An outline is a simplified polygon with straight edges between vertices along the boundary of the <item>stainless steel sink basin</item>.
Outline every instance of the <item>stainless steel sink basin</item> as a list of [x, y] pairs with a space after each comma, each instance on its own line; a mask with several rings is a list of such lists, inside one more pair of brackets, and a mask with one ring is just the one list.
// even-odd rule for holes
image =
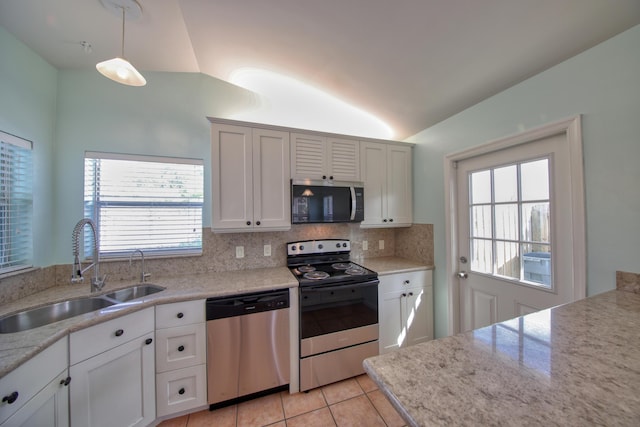
[[159, 292], [166, 288], [155, 285], [147, 284], [149, 285], [139, 285], [112, 292], [101, 296], [93, 297], [88, 297], [55, 303], [5, 316], [0, 319], [0, 334], [20, 332], [42, 326], [79, 315], [102, 309]]
[[0, 333], [11, 333], [23, 331], [73, 317], [82, 314], [108, 307], [116, 303], [105, 299], [89, 297], [56, 303], [41, 307], [23, 311], [18, 313], [0, 318]]
[[105, 297], [120, 302], [124, 302], [139, 298], [153, 294], [161, 291], [165, 289], [165, 288], [155, 285], [149, 284], [147, 285], [138, 285], [109, 293], [103, 296]]

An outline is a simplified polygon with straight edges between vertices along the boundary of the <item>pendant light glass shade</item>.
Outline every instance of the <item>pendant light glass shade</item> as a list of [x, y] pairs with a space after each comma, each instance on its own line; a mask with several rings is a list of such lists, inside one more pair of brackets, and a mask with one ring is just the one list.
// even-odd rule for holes
[[146, 83], [146, 79], [136, 70], [134, 66], [125, 59], [117, 57], [112, 59], [101, 62], [96, 65], [97, 70], [106, 77], [119, 83], [132, 86], [144, 86]]
[[139, 8], [139, 6], [135, 0], [128, 0], [123, 2], [120, 0], [111, 0], [106, 3], [110, 7], [119, 7], [122, 11], [122, 56], [118, 57], [98, 63], [96, 68], [101, 74], [110, 79], [119, 83], [132, 86], [142, 86], [146, 85], [146, 80], [136, 69], [131, 63], [124, 58], [125, 23], [125, 10], [129, 5], [126, 3], [132, 3]]

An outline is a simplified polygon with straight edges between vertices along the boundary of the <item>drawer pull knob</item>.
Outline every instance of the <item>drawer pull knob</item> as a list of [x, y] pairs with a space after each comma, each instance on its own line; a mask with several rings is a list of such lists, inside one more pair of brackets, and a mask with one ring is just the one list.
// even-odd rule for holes
[[185, 315], [181, 312], [180, 312], [177, 314], [177, 318], [182, 319], [184, 316]]
[[404, 283], [405, 285], [409, 285], [410, 284], [410, 280], [405, 280]]
[[145, 344], [148, 345], [152, 343], [153, 341], [153, 339], [152, 338], [148, 338], [145, 340]]
[[181, 344], [178, 348], [179, 353], [180, 352], [184, 351], [185, 347], [182, 345]]
[[262, 224], [260, 223], [262, 222], [258, 221], [257, 220], [256, 225], [260, 226]]
[[71, 381], [71, 377], [68, 376], [67, 378], [63, 379], [60, 381], [60, 385], [67, 386], [69, 385]]
[[409, 292], [409, 296], [413, 296], [413, 292]]
[[183, 388], [182, 388], [177, 392], [181, 395], [183, 395], [185, 393], [185, 389]]
[[407, 295], [408, 294], [404, 293], [403, 292], [402, 297], [407, 297]]
[[124, 330], [123, 329], [119, 329], [115, 331], [115, 336], [118, 337], [122, 336], [124, 334]]
[[10, 404], [14, 403], [17, 399], [19, 395], [20, 394], [16, 391], [14, 391], [14, 392], [8, 395], [3, 397], [2, 402], [6, 402], [6, 403]]

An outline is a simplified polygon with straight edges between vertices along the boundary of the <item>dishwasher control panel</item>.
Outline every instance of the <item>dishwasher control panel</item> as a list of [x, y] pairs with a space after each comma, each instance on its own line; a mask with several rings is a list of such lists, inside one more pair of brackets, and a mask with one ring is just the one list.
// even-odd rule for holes
[[206, 314], [207, 320], [212, 320], [245, 315], [274, 310], [289, 308], [289, 292], [287, 288], [283, 290], [279, 290], [256, 293], [237, 295], [225, 297], [208, 298], [206, 302]]

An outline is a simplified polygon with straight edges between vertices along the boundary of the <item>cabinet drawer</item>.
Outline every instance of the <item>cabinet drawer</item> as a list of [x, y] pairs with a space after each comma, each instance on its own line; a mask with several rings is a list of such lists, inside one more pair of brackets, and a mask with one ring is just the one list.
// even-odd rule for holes
[[379, 288], [381, 293], [399, 291], [405, 289], [418, 288], [432, 285], [432, 276], [430, 270], [418, 270], [420, 271], [415, 271], [403, 273], [399, 273], [379, 276], [380, 282]]
[[154, 308], [150, 307], [143, 310], [133, 313], [75, 332], [70, 335], [70, 366], [103, 352], [114, 347], [127, 342], [132, 339], [154, 331]]
[[156, 372], [164, 372], [170, 370], [193, 366], [205, 363], [206, 346], [205, 345], [206, 335], [204, 323], [201, 323], [171, 328], [161, 329], [156, 330]]
[[[46, 385], [52, 381], [57, 375], [66, 370], [68, 357], [67, 350], [67, 338], [65, 337], [52, 345], [0, 379], [0, 424], [24, 405]], [[4, 397], [15, 397], [14, 403], [1, 402]]]
[[194, 301], [187, 301], [175, 303], [159, 305], [156, 308], [156, 329], [165, 328], [205, 322], [205, 300], [196, 300]]
[[197, 366], [161, 373], [156, 376], [156, 394], [157, 400], [156, 405], [157, 417], [160, 417], [203, 406], [207, 404], [206, 375], [206, 365], [202, 364]]

